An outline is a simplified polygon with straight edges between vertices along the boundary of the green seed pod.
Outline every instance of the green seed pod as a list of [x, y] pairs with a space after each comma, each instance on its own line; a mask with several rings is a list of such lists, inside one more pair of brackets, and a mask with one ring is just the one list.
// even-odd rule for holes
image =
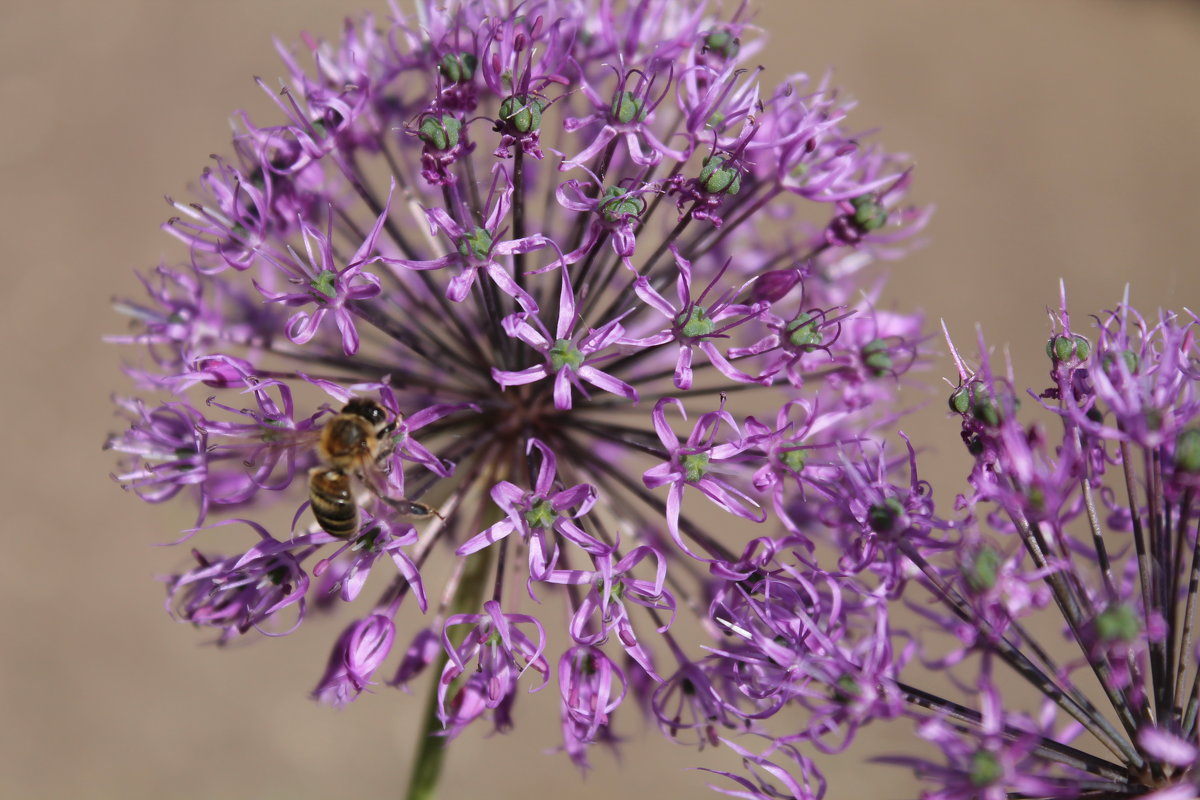
[[524, 95], [511, 95], [501, 103], [499, 111], [500, 121], [511, 130], [521, 134], [529, 133], [539, 129], [542, 121], [542, 112], [546, 106], [539, 99]]
[[883, 227], [886, 223], [888, 218], [887, 211], [877, 199], [871, 195], [862, 195], [851, 199], [851, 204], [854, 208], [854, 221], [863, 231], [873, 231]]
[[951, 411], [958, 414], [966, 414], [971, 406], [971, 394], [968, 385], [961, 385], [953, 390], [949, 398], [948, 404]]
[[814, 315], [803, 312], [785, 325], [785, 332], [791, 345], [802, 350], [812, 350], [822, 342], [823, 337], [818, 325], [818, 320]]
[[1001, 409], [994, 398], [985, 392], [976, 392], [973, 397], [971, 409], [974, 417], [981, 422], [990, 427], [998, 427], [1003, 417]]
[[[831, 699], [836, 703], [840, 705], [845, 705], [862, 696], [862, 687], [858, 681], [850, 674], [843, 674], [834, 682]], [[780, 642], [781, 645], [786, 642]]]
[[708, 52], [714, 52], [720, 55], [726, 60], [735, 58], [740, 50], [740, 40], [734, 37], [729, 30], [718, 29], [708, 33], [704, 40], [704, 49]]
[[620, 124], [629, 124], [635, 120], [642, 121], [647, 117], [644, 100], [627, 91], [623, 91], [613, 100], [610, 110], [612, 120]]
[[458, 119], [450, 115], [443, 115], [439, 117], [429, 116], [422, 121], [417, 136], [434, 150], [443, 151], [453, 148], [459, 143], [462, 124]]
[[444, 55], [438, 65], [438, 70], [448, 83], [455, 84], [472, 80], [478, 61], [473, 54], [463, 52], [456, 54], [449, 54]]
[[997, 582], [1000, 568], [1003, 562], [1001, 555], [991, 548], [984, 548], [976, 552], [969, 562], [963, 564], [961, 568], [967, 588], [975, 594], [982, 594], [994, 588]]
[[1141, 630], [1141, 624], [1139, 620], [1137, 611], [1129, 604], [1118, 604], [1107, 608], [1095, 617], [1095, 623], [1096, 633], [1103, 642], [1130, 642], [1136, 639]]
[[1048, 357], [1055, 363], [1073, 363], [1085, 361], [1091, 352], [1091, 344], [1085, 337], [1076, 334], [1072, 336], [1057, 335], [1048, 340], [1046, 350]]
[[877, 533], [886, 534], [893, 530], [899, 517], [904, 513], [904, 508], [896, 498], [888, 498], [882, 503], [874, 504], [867, 510], [867, 518], [868, 526]]
[[628, 194], [625, 190], [617, 186], [610, 186], [605, 189], [604, 198], [599, 207], [600, 213], [608, 222], [617, 223], [631, 216], [638, 216], [644, 211], [646, 206], [645, 202], [640, 196]]
[[875, 377], [880, 377], [891, 372], [894, 366], [894, 362], [888, 350], [888, 343], [882, 339], [874, 339], [863, 346], [861, 353], [864, 365], [868, 368]]
[[714, 194], [723, 193], [731, 195], [737, 194], [740, 189], [740, 171], [735, 167], [725, 167], [725, 158], [713, 155], [706, 158], [703, 164], [698, 179], [706, 191]]
[[1193, 427], [1184, 430], [1177, 436], [1175, 444], [1174, 461], [1175, 468], [1179, 471], [1190, 474], [1200, 474], [1200, 428]]
[[968, 386], [970, 401], [970, 410], [974, 418], [990, 427], [997, 427], [1003, 422], [1010, 410], [1015, 412], [1020, 406], [1019, 400], [1013, 396], [1006, 383], [998, 382], [990, 386], [979, 380], [974, 380]]
[[1121, 351], [1104, 351], [1101, 361], [1105, 372], [1112, 376], [1119, 376], [1121, 368], [1118, 364], [1118, 357], [1126, 372], [1135, 375], [1140, 365], [1140, 359], [1134, 351], [1126, 349]]

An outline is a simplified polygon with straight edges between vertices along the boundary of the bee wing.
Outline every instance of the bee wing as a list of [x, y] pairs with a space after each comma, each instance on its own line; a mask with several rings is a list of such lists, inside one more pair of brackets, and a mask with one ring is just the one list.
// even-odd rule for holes
[[[261, 486], [265, 486], [281, 460], [287, 465], [287, 473], [291, 476], [298, 454], [307, 454], [313, 451], [320, 436], [320, 429], [304, 429], [276, 428], [269, 426], [246, 426], [244, 430], [234, 431], [209, 431], [209, 453], [227, 453], [239, 458], [254, 482]], [[290, 476], [282, 482], [290, 482]]]

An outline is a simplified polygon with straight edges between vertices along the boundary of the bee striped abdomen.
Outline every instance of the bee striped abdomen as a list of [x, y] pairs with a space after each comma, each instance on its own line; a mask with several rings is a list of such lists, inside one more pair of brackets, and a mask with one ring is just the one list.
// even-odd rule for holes
[[309, 484], [311, 505], [314, 516], [323, 530], [333, 536], [344, 538], [352, 536], [358, 529], [358, 510], [353, 498], [350, 476], [342, 470], [317, 467], [309, 471]]

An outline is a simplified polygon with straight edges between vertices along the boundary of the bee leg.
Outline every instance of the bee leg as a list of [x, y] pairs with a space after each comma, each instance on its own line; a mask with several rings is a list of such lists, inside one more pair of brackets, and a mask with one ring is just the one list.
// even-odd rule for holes
[[395, 440], [390, 434], [390, 429], [395, 427], [394, 425], [380, 432], [378, 437], [379, 445], [374, 461], [384, 472], [390, 472], [390, 460], [395, 450], [396, 444]]
[[434, 508], [421, 502], [406, 499], [396, 500], [385, 497], [379, 497], [384, 503], [405, 516], [422, 519], [436, 516], [440, 520], [445, 521], [444, 517]]

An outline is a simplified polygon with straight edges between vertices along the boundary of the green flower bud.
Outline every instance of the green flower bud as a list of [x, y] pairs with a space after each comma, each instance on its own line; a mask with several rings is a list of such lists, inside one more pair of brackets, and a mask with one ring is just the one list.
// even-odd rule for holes
[[834, 702], [840, 705], [845, 705], [860, 697], [862, 693], [862, 688], [858, 680], [853, 676], [849, 674], [844, 674], [835, 681], [831, 698]]
[[310, 285], [313, 289], [332, 300], [336, 299], [337, 295], [334, 285], [336, 274], [329, 270], [325, 270], [318, 274], [316, 278], [310, 281]]
[[460, 142], [461, 121], [451, 115], [441, 115], [440, 117], [428, 116], [423, 120], [419, 128], [418, 137], [434, 150], [443, 151], [454, 147]]
[[453, 84], [471, 80], [478, 64], [477, 58], [472, 54], [464, 52], [456, 54], [449, 54], [444, 55], [438, 65], [438, 70], [447, 82]]
[[628, 194], [625, 190], [617, 186], [610, 186], [605, 189], [604, 198], [599, 207], [600, 213], [608, 222], [617, 223], [630, 216], [638, 216], [644, 211], [646, 206], [645, 202], [640, 196]]
[[551, 365], [555, 372], [561, 371], [567, 365], [576, 370], [583, 364], [584, 356], [569, 339], [557, 339], [550, 351]]
[[511, 95], [500, 104], [499, 116], [502, 123], [513, 131], [523, 134], [539, 130], [542, 119], [542, 115], [545, 105], [540, 99], [525, 95]]
[[864, 364], [875, 377], [880, 377], [891, 372], [894, 366], [894, 362], [888, 351], [888, 344], [885, 340], [876, 338], [863, 346], [861, 353]]
[[1045, 491], [1039, 487], [1034, 486], [1026, 489], [1025, 496], [1030, 511], [1037, 512], [1045, 511], [1046, 497]]
[[713, 155], [706, 158], [702, 166], [698, 179], [706, 191], [714, 194], [721, 193], [732, 195], [737, 194], [740, 190], [740, 171], [735, 167], [725, 167], [726, 160], [719, 156]]
[[986, 750], [979, 750], [971, 755], [968, 773], [969, 782], [975, 787], [982, 788], [990, 786], [1001, 780], [1003, 776], [1003, 766], [999, 758], [996, 754]]
[[464, 236], [460, 241], [458, 247], [458, 252], [465, 257], [469, 258], [473, 257], [482, 260], [487, 259], [493, 243], [493, 239], [484, 228], [475, 227], [474, 231]]
[[1200, 428], [1193, 427], [1184, 430], [1177, 436], [1175, 444], [1174, 461], [1175, 468], [1179, 471], [1191, 474], [1200, 473]]
[[698, 338], [709, 335], [715, 330], [716, 325], [703, 307], [696, 305], [676, 317], [675, 324], [681, 326], [681, 332], [685, 337]]
[[740, 41], [729, 30], [718, 29], [708, 33], [704, 40], [704, 49], [708, 52], [714, 52], [728, 60], [736, 57], [740, 49]]
[[872, 231], [877, 230], [886, 224], [888, 217], [887, 211], [877, 199], [871, 195], [862, 195], [851, 199], [851, 205], [855, 208], [854, 217], [855, 222], [863, 231]]
[[867, 521], [870, 528], [877, 533], [886, 534], [893, 530], [898, 519], [905, 512], [902, 504], [895, 498], [888, 498], [882, 503], [874, 504], [868, 508]]
[[982, 548], [968, 562], [963, 564], [961, 568], [966, 585], [970, 591], [976, 594], [981, 594], [994, 588], [997, 582], [999, 570], [1003, 562], [1001, 555], [991, 548]]
[[620, 124], [629, 124], [635, 120], [642, 121], [646, 118], [647, 113], [643, 99], [628, 91], [622, 91], [613, 101], [610, 109], [611, 119]]
[[1136, 610], [1130, 604], [1119, 604], [1107, 608], [1095, 618], [1096, 633], [1103, 642], [1130, 642], [1136, 639], [1141, 630], [1141, 624]]
[[1133, 351], [1128, 349], [1117, 352], [1109, 351], [1104, 352], [1101, 361], [1105, 372], [1111, 375], [1115, 376], [1120, 374], [1120, 367], [1116, 366], [1118, 357], [1123, 364], [1126, 371], [1130, 374], [1135, 374], [1140, 366], [1140, 360], [1137, 354]]
[[[996, 395], [997, 390], [1004, 392], [1007, 387], [1000, 383], [990, 388], [981, 381], [974, 381], [970, 387], [971, 412], [976, 419], [990, 427], [998, 427], [1005, 418], [1007, 413], [1007, 408]], [[1019, 401], [1006, 392], [1005, 398], [1011, 402], [1011, 407], [1014, 411], [1019, 408]]]
[[998, 427], [1003, 416], [1000, 407], [990, 395], [980, 392], [973, 397], [972, 408], [973, 417], [990, 427]]

